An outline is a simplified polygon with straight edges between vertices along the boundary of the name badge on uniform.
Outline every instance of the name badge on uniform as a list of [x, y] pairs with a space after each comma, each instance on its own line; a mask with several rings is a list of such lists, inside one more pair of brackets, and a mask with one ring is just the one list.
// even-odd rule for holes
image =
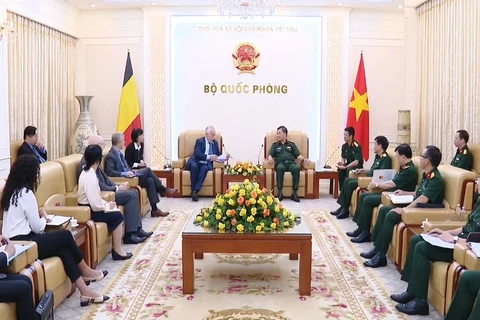
[[277, 151], [281, 151], [283, 149], [281, 147], [277, 147]]
[[456, 161], [459, 161], [459, 158], [456, 158]]
[[292, 148], [289, 146], [287, 146], [287, 150], [291, 150]]

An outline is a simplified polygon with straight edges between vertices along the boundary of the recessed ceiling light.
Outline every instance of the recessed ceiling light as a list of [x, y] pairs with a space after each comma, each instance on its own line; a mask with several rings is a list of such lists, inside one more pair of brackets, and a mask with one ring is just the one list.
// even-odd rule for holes
[[159, 3], [155, 2], [150, 3], [153, 5], [157, 5]]
[[343, 3], [342, 2], [338, 2], [337, 5], [339, 6], [343, 6]]
[[94, 4], [90, 4], [90, 7], [95, 8], [97, 6]]
[[405, 7], [402, 5], [398, 5], [398, 9], [399, 7], [400, 9]]

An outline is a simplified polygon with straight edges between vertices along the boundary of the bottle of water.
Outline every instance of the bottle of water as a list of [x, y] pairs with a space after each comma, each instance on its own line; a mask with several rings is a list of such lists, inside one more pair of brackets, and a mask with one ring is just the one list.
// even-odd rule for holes
[[463, 206], [460, 213], [460, 221], [465, 221], [467, 220], [466, 215], [466, 213], [465, 206]]
[[456, 208], [455, 213], [452, 214], [449, 220], [451, 221], [455, 221], [460, 219], [461, 211], [461, 207], [459, 203]]

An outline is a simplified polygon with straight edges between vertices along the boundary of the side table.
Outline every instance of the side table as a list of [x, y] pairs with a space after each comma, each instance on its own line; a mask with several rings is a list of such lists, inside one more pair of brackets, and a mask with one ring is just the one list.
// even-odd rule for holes
[[330, 180], [329, 190], [329, 194], [333, 194], [334, 199], [338, 199], [339, 183], [339, 179], [338, 172], [336, 171], [318, 171], [315, 173], [314, 184], [314, 193], [317, 199], [318, 198], [319, 198], [320, 189], [319, 185], [319, 181], [322, 180]]
[[85, 224], [80, 224], [76, 227], [72, 227], [71, 231], [72, 235], [75, 239], [77, 245], [81, 250], [84, 254], [84, 259], [86, 263], [89, 267], [93, 267], [92, 264], [91, 254], [90, 249], [90, 245], [89, 230]]
[[[153, 170], [154, 174], [161, 180], [163, 185], [168, 188], [172, 188], [173, 184], [173, 170]], [[179, 197], [180, 193], [177, 194], [173, 196], [166, 196], [169, 197]]]

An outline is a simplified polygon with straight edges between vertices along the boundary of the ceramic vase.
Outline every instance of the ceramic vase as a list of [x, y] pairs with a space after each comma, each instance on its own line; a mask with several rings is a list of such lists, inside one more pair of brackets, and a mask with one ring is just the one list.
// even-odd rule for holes
[[90, 102], [93, 96], [74, 96], [79, 101], [80, 109], [80, 113], [76, 122], [73, 133], [70, 139], [70, 153], [74, 154], [77, 153], [83, 154], [88, 144], [88, 139], [91, 135], [98, 134], [97, 128], [91, 116], [89, 111], [90, 107]]
[[410, 144], [411, 142], [411, 117], [410, 110], [399, 110], [398, 113], [397, 134], [397, 144], [404, 144], [402, 143]]

